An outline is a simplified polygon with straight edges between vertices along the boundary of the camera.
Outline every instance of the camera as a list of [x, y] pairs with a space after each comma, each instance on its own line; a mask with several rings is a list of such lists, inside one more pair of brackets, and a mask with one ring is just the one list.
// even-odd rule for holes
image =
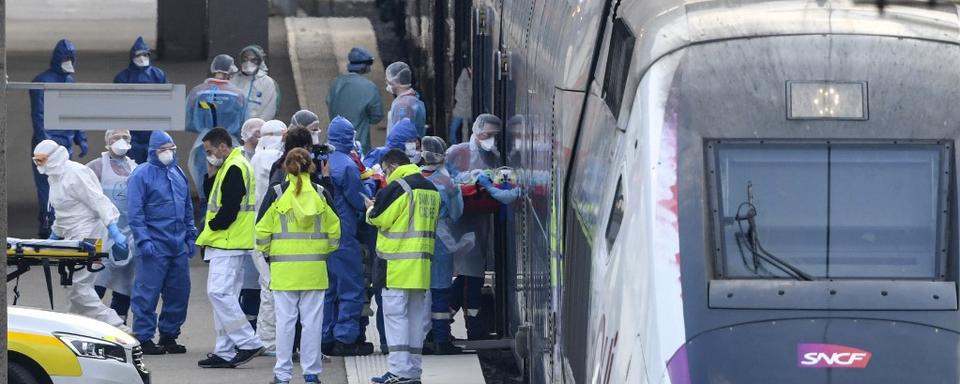
[[333, 145], [326, 143], [325, 144], [313, 145], [311, 148], [311, 152], [314, 159], [320, 161], [326, 161], [330, 154], [335, 153], [336, 149]]

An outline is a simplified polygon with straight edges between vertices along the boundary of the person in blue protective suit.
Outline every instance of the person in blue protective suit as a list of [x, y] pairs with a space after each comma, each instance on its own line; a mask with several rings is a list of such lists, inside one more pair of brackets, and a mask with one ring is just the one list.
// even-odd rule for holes
[[[49, 139], [64, 147], [67, 151], [68, 156], [72, 156], [72, 148], [74, 144], [80, 146], [80, 157], [84, 157], [88, 151], [87, 138], [84, 131], [76, 130], [46, 130], [44, 122], [44, 95], [42, 90], [30, 90], [31, 115], [33, 128], [31, 143], [31, 148], [36, 147], [41, 141]], [[71, 83], [75, 82], [73, 75], [75, 71], [76, 57], [76, 48], [68, 39], [63, 39], [58, 42], [53, 50], [49, 64], [49, 68], [35, 77], [32, 82], [57, 83]], [[37, 172], [37, 168], [33, 166], [33, 175], [39, 203], [38, 221], [39, 227], [38, 238], [47, 238], [50, 234], [50, 228], [54, 220], [53, 212], [48, 210], [49, 192], [49, 183], [46, 175]]]
[[424, 354], [446, 355], [462, 353], [461, 349], [452, 344], [450, 326], [452, 316], [449, 304], [450, 290], [453, 279], [453, 254], [472, 247], [475, 241], [472, 235], [467, 235], [457, 239], [453, 234], [452, 227], [462, 214], [464, 205], [460, 189], [454, 182], [444, 164], [445, 154], [447, 146], [440, 137], [428, 136], [422, 139], [422, 160], [421, 173], [435, 185], [441, 197], [440, 215], [437, 225], [434, 255], [431, 261], [431, 329], [424, 344]]
[[241, 134], [242, 123], [246, 120], [244, 114], [246, 102], [244, 92], [230, 83], [231, 77], [238, 72], [232, 56], [222, 54], [215, 57], [211, 62], [210, 71], [212, 76], [192, 89], [187, 98], [186, 111], [186, 130], [199, 133], [191, 149], [188, 165], [188, 169], [197, 189], [201, 206], [201, 212], [205, 212], [205, 205], [207, 200], [202, 187], [203, 182], [206, 178], [207, 162], [201, 138], [205, 136], [206, 132], [215, 127], [221, 127], [227, 130], [234, 139], [234, 146], [238, 145]]
[[[176, 147], [171, 137], [163, 131], [154, 131], [150, 136], [148, 162], [137, 167], [128, 180], [128, 192], [127, 211], [130, 228], [136, 243], [138, 254], [132, 299], [133, 325], [134, 334], [146, 354], [185, 353], [187, 348], [175, 342], [185, 321], [190, 290], [189, 258], [196, 253], [195, 241], [197, 234], [187, 178], [182, 170], [176, 163]], [[158, 326], [156, 308], [161, 295], [163, 300], [159, 323], [160, 342], [156, 345], [152, 340]]]
[[359, 342], [361, 309], [364, 304], [364, 290], [362, 264], [359, 243], [357, 239], [357, 224], [359, 215], [365, 210], [364, 196], [360, 178], [359, 169], [350, 154], [354, 147], [354, 128], [347, 119], [337, 116], [330, 123], [328, 129], [329, 143], [335, 147], [336, 151], [328, 156], [331, 177], [334, 185], [334, 205], [341, 222], [340, 248], [331, 254], [328, 260], [328, 267], [330, 278], [329, 287], [326, 292], [324, 308], [324, 332], [322, 349], [326, 355], [343, 356], [366, 355], [372, 353], [373, 347], [371, 343]]
[[[131, 48], [129, 58], [129, 64], [127, 68], [119, 72], [114, 78], [113, 83], [159, 84], [167, 83], [165, 72], [161, 69], [151, 64], [150, 49], [142, 37], [138, 37]], [[147, 153], [149, 141], [151, 135], [151, 131], [132, 131], [131, 134], [132, 139], [130, 151], [126, 155], [139, 164], [147, 161]]]
[[106, 150], [100, 157], [86, 164], [92, 170], [101, 184], [103, 192], [117, 208], [120, 215], [116, 225], [128, 239], [128, 258], [120, 263], [113, 262], [111, 257], [104, 262], [105, 268], [98, 273], [95, 283], [96, 292], [102, 300], [108, 288], [112, 291], [111, 308], [126, 322], [130, 306], [130, 296], [133, 283], [135, 263], [135, 247], [131, 246], [132, 240], [127, 218], [127, 181], [130, 174], [138, 165], [125, 154], [129, 153], [131, 136], [130, 131], [124, 129], [106, 130], [105, 136]]
[[381, 157], [391, 149], [396, 149], [401, 150], [408, 154], [412, 161], [420, 147], [419, 140], [420, 136], [413, 122], [408, 118], [403, 118], [396, 123], [390, 130], [386, 139], [386, 145], [374, 149], [365, 155], [363, 161], [364, 165], [369, 168], [378, 168]]
[[419, 95], [412, 87], [412, 70], [405, 62], [394, 62], [386, 68], [386, 90], [397, 97], [392, 102], [388, 117], [388, 133], [395, 123], [406, 117], [410, 119], [416, 127], [419, 136], [423, 137], [426, 133], [426, 107]]
[[[450, 307], [455, 310], [464, 309], [468, 336], [472, 340], [488, 338], [487, 327], [480, 320], [481, 291], [483, 286], [487, 258], [492, 252], [487, 241], [492, 214], [464, 214], [452, 227], [454, 236], [459, 237], [473, 233], [477, 241], [475, 246], [466, 251], [455, 253], [454, 266], [456, 277], [451, 288]], [[501, 157], [496, 145], [496, 138], [503, 124], [498, 117], [488, 114], [481, 114], [475, 121], [472, 128], [472, 134], [468, 142], [451, 146], [446, 152], [445, 165], [451, 176], [459, 183], [475, 183], [484, 187], [494, 199], [503, 204], [510, 204], [518, 198], [520, 189], [503, 190], [496, 188], [491, 179], [482, 171], [496, 169], [501, 165]]]
[[331, 85], [326, 100], [329, 115], [331, 119], [337, 116], [343, 116], [353, 124], [357, 134], [356, 140], [360, 143], [360, 154], [372, 148], [370, 141], [370, 125], [380, 122], [384, 116], [381, 96], [376, 85], [363, 75], [369, 73], [374, 58], [367, 49], [360, 47], [353, 47], [348, 55], [349, 64], [347, 66], [348, 73], [338, 76]]

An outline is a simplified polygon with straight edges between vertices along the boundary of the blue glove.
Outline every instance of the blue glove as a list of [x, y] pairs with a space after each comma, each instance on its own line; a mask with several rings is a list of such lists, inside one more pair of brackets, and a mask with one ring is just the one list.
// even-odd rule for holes
[[482, 185], [485, 189], [489, 189], [493, 187], [493, 182], [489, 176], [485, 174], [482, 174], [477, 177], [477, 184]]
[[79, 142], [80, 152], [79, 157], [81, 157], [81, 158], [86, 156], [88, 152], [88, 144], [84, 141], [80, 143]]
[[139, 246], [139, 254], [149, 256], [158, 256], [158, 252], [156, 248], [152, 242], [147, 241], [140, 245]]
[[48, 238], [48, 240], [62, 240], [64, 239], [60, 236], [52, 232]]
[[114, 241], [115, 245], [126, 250], [127, 246], [127, 240], [126, 236], [122, 234], [116, 224], [117, 223], [113, 223], [108, 226], [108, 235], [110, 239]]
[[186, 243], [188, 253], [188, 257], [192, 258], [197, 252], [197, 248], [196, 244], [194, 240], [188, 237]]

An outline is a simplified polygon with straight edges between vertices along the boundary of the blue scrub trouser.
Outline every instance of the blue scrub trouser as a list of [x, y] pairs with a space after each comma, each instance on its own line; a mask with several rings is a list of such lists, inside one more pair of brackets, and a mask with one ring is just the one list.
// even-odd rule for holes
[[186, 319], [190, 289], [189, 258], [184, 256], [176, 257], [166, 257], [150, 255], [141, 255], [137, 263], [132, 298], [132, 310], [134, 317], [133, 328], [136, 338], [141, 342], [151, 340], [158, 327], [156, 308], [162, 294], [163, 304], [159, 318], [159, 333], [161, 337], [176, 338], [180, 335], [180, 330]]
[[431, 309], [431, 320], [432, 324], [431, 333], [433, 342], [438, 344], [450, 342], [451, 334], [451, 329], [450, 325], [452, 317], [449, 304], [450, 294], [450, 288], [431, 288], [431, 296], [432, 300]]
[[352, 344], [357, 342], [360, 331], [360, 317], [364, 301], [364, 295], [362, 261], [359, 249], [359, 243], [353, 233], [344, 233], [341, 238], [341, 245], [339, 249], [331, 254], [327, 261], [329, 280], [329, 285], [325, 295], [323, 323], [323, 343], [330, 343], [336, 341], [346, 344]]
[[47, 176], [39, 173], [35, 165], [32, 165], [33, 177], [37, 193], [39, 209], [38, 212], [38, 238], [43, 239], [49, 238], [51, 231], [51, 227], [54, 220], [54, 214], [52, 208], [48, 207], [49, 193], [49, 184]]
[[479, 316], [482, 298], [482, 286], [485, 278], [461, 275], [458, 275], [454, 280], [453, 284], [450, 289], [449, 307], [455, 311], [463, 308], [468, 337], [469, 340], [477, 340], [487, 338], [486, 328]]

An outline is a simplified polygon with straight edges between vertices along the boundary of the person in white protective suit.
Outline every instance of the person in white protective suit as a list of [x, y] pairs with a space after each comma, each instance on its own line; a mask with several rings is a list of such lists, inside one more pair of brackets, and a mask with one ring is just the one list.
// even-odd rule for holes
[[268, 69], [266, 63], [266, 53], [260, 46], [251, 45], [242, 49], [238, 57], [241, 63], [238, 74], [231, 78], [231, 83], [242, 91], [246, 101], [244, 112], [244, 119], [257, 118], [265, 120], [270, 120], [275, 118], [279, 109], [280, 99], [277, 82], [268, 75]]
[[[261, 288], [259, 282], [260, 276], [260, 272], [255, 264], [255, 257], [248, 257], [243, 259], [243, 272], [242, 287], [239, 295], [240, 301], [240, 306], [244, 313], [247, 320], [255, 330], [257, 330], [260, 304]], [[259, 118], [248, 118], [241, 127], [242, 154], [250, 162], [255, 155], [261, 133], [261, 128], [266, 122]]]
[[111, 307], [126, 323], [127, 315], [129, 311], [135, 268], [135, 254], [129, 225], [127, 219], [127, 180], [130, 174], [137, 165], [135, 161], [125, 155], [131, 147], [131, 134], [128, 129], [107, 130], [105, 134], [106, 151], [101, 153], [101, 157], [89, 162], [86, 166], [92, 170], [99, 180], [104, 193], [117, 208], [120, 214], [117, 224], [121, 231], [128, 239], [129, 256], [124, 260], [116, 263], [110, 257], [104, 262], [105, 268], [97, 274], [95, 288], [98, 296], [102, 299], [108, 289], [112, 291]]
[[[260, 138], [251, 162], [255, 178], [255, 184], [256, 198], [255, 202], [256, 212], [259, 212], [269, 185], [270, 171], [274, 163], [283, 156], [283, 146], [282, 137], [286, 128], [286, 124], [279, 120], [272, 120], [265, 123], [260, 129]], [[261, 252], [255, 251], [252, 260], [259, 274], [260, 293], [259, 314], [257, 318], [256, 332], [265, 346], [265, 355], [275, 355], [276, 335], [276, 323], [273, 294], [269, 288], [270, 280], [269, 266]]]
[[[33, 150], [33, 161], [39, 173], [47, 175], [50, 183], [50, 193], [49, 204], [57, 213], [52, 228], [51, 239], [81, 240], [93, 238], [100, 239], [107, 237], [103, 248], [110, 248], [115, 242], [120, 249], [126, 247], [127, 237], [122, 234], [117, 224], [121, 213], [104, 193], [94, 172], [82, 164], [69, 160], [68, 150], [51, 140], [43, 140]], [[103, 304], [94, 288], [95, 275], [87, 270], [78, 270], [73, 277], [73, 284], [67, 288], [67, 310], [72, 313], [96, 319], [117, 327], [128, 333], [132, 332], [114, 310]]]

